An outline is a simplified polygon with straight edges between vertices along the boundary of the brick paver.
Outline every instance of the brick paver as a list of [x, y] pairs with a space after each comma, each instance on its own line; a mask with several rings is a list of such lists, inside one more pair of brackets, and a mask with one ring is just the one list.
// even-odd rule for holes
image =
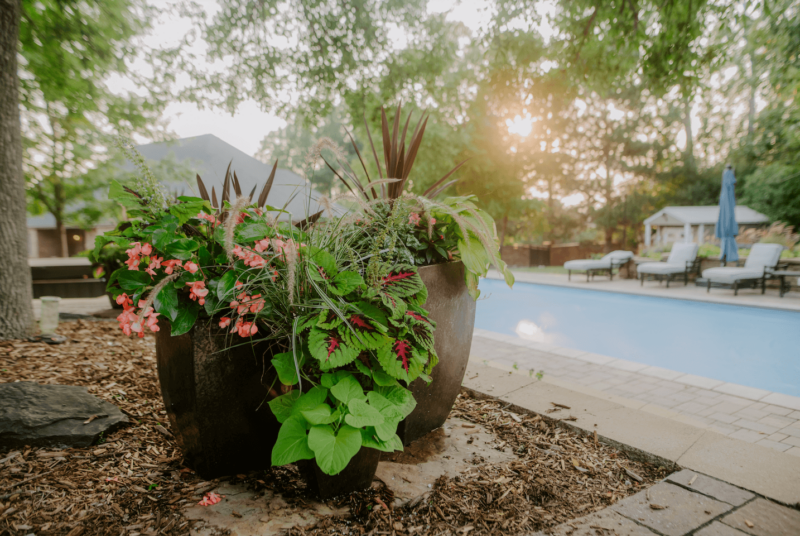
[[[547, 532], [556, 536], [605, 536], [610, 534], [620, 536], [795, 536], [800, 535], [800, 511], [780, 505], [724, 482], [689, 470], [682, 470], [669, 476], [666, 480], [623, 500], [608, 508], [558, 526]], [[545, 536], [542, 531], [532, 536]]]
[[572, 350], [564, 351], [555, 347], [476, 329], [471, 354], [473, 358], [495, 362], [533, 375], [541, 370], [545, 376], [566, 380], [602, 392], [655, 405], [673, 411], [676, 418], [682, 415], [692, 418], [695, 425], [702, 426], [721, 434], [800, 457], [800, 410], [779, 405], [784, 401], [792, 407], [795, 403], [794, 398], [783, 395], [769, 402], [746, 398], [736, 393], [768, 399], [773, 395], [763, 396], [767, 391], [747, 389], [741, 390], [730, 384], [690, 375], [676, 376], [659, 368], [629, 363], [609, 357]]

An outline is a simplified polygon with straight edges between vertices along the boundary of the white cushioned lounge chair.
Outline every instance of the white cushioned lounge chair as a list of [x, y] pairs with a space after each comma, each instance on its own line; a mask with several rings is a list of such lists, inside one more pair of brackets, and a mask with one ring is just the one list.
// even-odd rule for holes
[[648, 262], [637, 265], [637, 270], [642, 286], [644, 282], [645, 278], [653, 278], [660, 281], [666, 279], [668, 289], [670, 281], [675, 277], [682, 275], [684, 280], [684, 284], [688, 285], [688, 275], [697, 269], [697, 260], [698, 244], [675, 243], [666, 262]]
[[634, 257], [631, 251], [617, 250], [606, 255], [600, 259], [593, 259], [575, 260], [569, 261], [564, 264], [564, 268], [568, 270], [568, 280], [571, 280], [571, 271], [585, 271], [587, 275], [587, 283], [595, 274], [607, 272], [609, 276], [613, 281], [613, 270], [622, 266]]
[[738, 294], [739, 285], [743, 282], [761, 282], [762, 295], [765, 291], [765, 285], [766, 279], [770, 278], [772, 273], [778, 266], [783, 246], [777, 244], [759, 243], [753, 245], [743, 267], [717, 267], [704, 270], [702, 275], [707, 281], [707, 292], [710, 291], [712, 282], [733, 285], [734, 295]]

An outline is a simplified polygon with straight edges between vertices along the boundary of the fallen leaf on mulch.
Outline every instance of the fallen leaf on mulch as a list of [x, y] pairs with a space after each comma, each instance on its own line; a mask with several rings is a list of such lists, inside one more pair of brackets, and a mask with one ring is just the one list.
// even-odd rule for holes
[[211, 506], [220, 502], [224, 496], [221, 496], [213, 492], [209, 492], [204, 496], [202, 500], [198, 502], [198, 505], [203, 506]]

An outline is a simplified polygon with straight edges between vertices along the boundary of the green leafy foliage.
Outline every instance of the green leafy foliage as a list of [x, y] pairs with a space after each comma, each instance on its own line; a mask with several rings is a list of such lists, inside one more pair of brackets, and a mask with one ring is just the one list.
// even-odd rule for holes
[[293, 416], [286, 419], [281, 426], [276, 443], [272, 450], [272, 465], [283, 465], [314, 458], [315, 454], [309, 446], [309, 436], [303, 417]]

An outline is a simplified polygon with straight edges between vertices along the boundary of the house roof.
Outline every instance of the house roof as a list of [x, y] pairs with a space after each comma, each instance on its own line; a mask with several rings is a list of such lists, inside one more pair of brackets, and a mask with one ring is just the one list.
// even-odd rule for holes
[[[219, 198], [226, 171], [230, 163], [232, 172], [236, 171], [243, 193], [248, 193], [256, 187], [254, 198], [257, 198], [270, 174], [273, 166], [258, 160], [211, 134], [138, 146], [138, 150], [146, 160], [155, 161], [160, 160], [171, 154], [176, 161], [188, 165], [194, 173], [180, 180], [164, 182], [166, 188], [181, 195], [199, 195], [196, 184], [195, 173], [199, 174], [210, 194], [213, 185]], [[322, 196], [311, 188], [310, 184], [299, 175], [291, 171], [279, 168], [276, 172], [275, 178], [266, 204], [289, 211], [293, 220], [299, 220], [324, 209], [317, 201]]]
[[[256, 185], [255, 199], [259, 195], [272, 169], [272, 165], [259, 161], [213, 135], [208, 134], [172, 141], [141, 145], [136, 148], [147, 161], [159, 161], [171, 154], [176, 162], [184, 163], [193, 171], [187, 177], [163, 182], [164, 186], [173, 194], [199, 196], [194, 173], [200, 174], [209, 192], [214, 185], [219, 199], [222, 185], [228, 165], [235, 170], [243, 192], [248, 194]], [[278, 168], [267, 202], [271, 206], [289, 211], [293, 220], [300, 220], [323, 209], [317, 200], [322, 196], [310, 187], [307, 181], [292, 171]], [[55, 218], [50, 214], [27, 217], [27, 227], [36, 229], [55, 228]], [[81, 202], [70, 205], [71, 209], [83, 207]], [[334, 204], [333, 211], [344, 212], [342, 208]], [[129, 170], [134, 170], [133, 165], [129, 163], [124, 166]], [[106, 192], [97, 192], [105, 198]]]
[[[719, 216], [719, 205], [712, 206], [684, 206], [666, 207], [644, 220], [644, 224], [667, 226], [673, 226], [689, 224], [695, 225], [704, 224], [716, 224]], [[735, 210], [735, 216], [738, 224], [757, 224], [770, 222], [768, 217], [744, 205], [736, 205]]]

